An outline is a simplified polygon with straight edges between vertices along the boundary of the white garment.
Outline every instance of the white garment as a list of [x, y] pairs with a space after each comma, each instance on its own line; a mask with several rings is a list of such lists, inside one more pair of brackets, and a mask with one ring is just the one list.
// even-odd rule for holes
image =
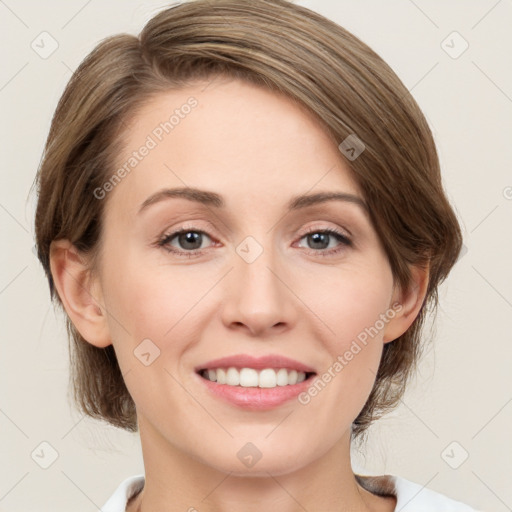
[[[393, 488], [393, 493], [398, 500], [394, 512], [478, 512], [477, 510], [458, 501], [453, 500], [441, 494], [428, 489], [418, 484], [397, 476], [388, 475], [380, 477], [372, 477], [372, 486], [367, 489], [376, 494], [379, 489], [379, 484], [382, 490], [389, 489], [390, 483]], [[135, 475], [124, 480], [101, 509], [101, 512], [125, 512], [128, 500], [142, 489], [144, 485], [144, 475]]]

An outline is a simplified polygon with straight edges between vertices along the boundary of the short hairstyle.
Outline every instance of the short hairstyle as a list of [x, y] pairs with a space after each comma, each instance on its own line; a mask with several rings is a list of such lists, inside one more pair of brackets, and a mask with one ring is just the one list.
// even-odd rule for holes
[[[385, 344], [373, 389], [352, 427], [355, 438], [364, 432], [373, 420], [398, 405], [424, 345], [420, 335], [427, 309], [438, 306], [437, 289], [456, 261], [463, 241], [459, 225], [443, 189], [435, 143], [426, 119], [406, 87], [383, 59], [351, 33], [319, 14], [285, 0], [197, 0], [171, 6], [157, 14], [146, 24], [139, 36], [121, 34], [106, 38], [83, 60], [69, 81], [55, 111], [36, 179], [38, 195], [35, 225], [38, 256], [48, 278], [51, 297], [63, 305], [54, 288], [49, 259], [51, 241], [66, 238], [80, 251], [94, 259], [99, 243], [106, 200], [98, 200], [93, 192], [113, 175], [127, 124], [147, 101], [157, 94], [220, 75], [244, 80], [284, 95], [312, 113], [337, 146], [351, 136], [364, 144], [364, 152], [353, 160], [340, 152], [364, 196], [372, 222], [387, 255], [396, 285], [409, 286], [411, 264], [430, 269], [427, 293], [418, 316], [408, 330], [396, 340]], [[101, 349], [85, 341], [67, 316], [66, 321], [70, 345], [71, 379], [75, 402], [83, 413], [132, 432], [138, 429], [135, 405], [126, 387], [112, 345]]]

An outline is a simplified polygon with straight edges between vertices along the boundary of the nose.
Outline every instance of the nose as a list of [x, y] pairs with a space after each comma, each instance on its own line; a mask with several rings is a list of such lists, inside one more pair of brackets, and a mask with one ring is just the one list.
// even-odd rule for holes
[[222, 312], [222, 320], [228, 329], [239, 329], [254, 337], [267, 337], [291, 328], [297, 314], [297, 309], [294, 303], [294, 296], [287, 283], [290, 279], [283, 265], [280, 265], [272, 251], [266, 248], [254, 261], [250, 262], [235, 253], [233, 258], [234, 266], [224, 283], [224, 298]]

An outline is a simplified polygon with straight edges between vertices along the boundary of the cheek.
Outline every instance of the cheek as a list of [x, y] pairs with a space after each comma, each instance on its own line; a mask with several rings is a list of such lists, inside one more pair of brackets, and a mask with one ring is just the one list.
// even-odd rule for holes
[[[198, 305], [204, 295], [215, 282], [205, 282], [205, 275], [191, 270], [193, 266], [174, 268], [164, 265], [143, 265], [141, 259], [133, 260], [125, 256], [119, 263], [104, 267], [105, 301], [109, 314], [109, 328], [112, 335], [112, 341], [125, 383], [140, 412], [157, 411], [161, 408], [164, 393], [169, 404], [174, 403], [175, 398], [183, 395], [181, 387], [172, 377], [177, 375], [177, 365], [182, 362], [184, 353], [200, 339], [200, 324], [197, 317], [201, 309]], [[193, 408], [195, 404], [191, 401], [187, 405]], [[188, 395], [182, 399], [188, 401]]]
[[364, 333], [371, 331], [372, 337], [381, 339], [382, 323], [379, 319], [389, 310], [393, 287], [393, 278], [390, 270], [385, 261], [379, 258], [370, 264], [347, 267], [332, 275], [330, 279], [324, 281], [323, 293], [310, 293], [312, 311], [316, 310], [331, 333], [331, 348], [338, 350], [344, 350], [351, 341], [359, 337], [364, 339]]
[[200, 272], [194, 271], [193, 266], [179, 266], [173, 267], [163, 264], [145, 264], [140, 255], [123, 254], [120, 258], [113, 257], [104, 266], [103, 279], [105, 293], [104, 297], [109, 316], [109, 326], [115, 348], [119, 355], [120, 363], [127, 367], [133, 363], [133, 352], [143, 340], [151, 340], [162, 353], [171, 354], [173, 358], [186, 348], [187, 340], [197, 339], [195, 331], [199, 322], [194, 320], [198, 310], [197, 307], [205, 293], [215, 284], [214, 271]]
[[311, 406], [317, 420], [342, 422], [353, 421], [364, 405], [373, 387], [383, 348], [383, 327], [393, 315], [389, 315], [389, 307], [393, 286], [393, 278], [385, 259], [379, 258], [364, 266], [353, 267], [345, 269], [325, 288], [324, 300], [316, 302], [316, 309], [329, 329], [329, 333], [323, 339], [323, 347], [329, 355], [317, 379], [302, 398], [301, 403]]

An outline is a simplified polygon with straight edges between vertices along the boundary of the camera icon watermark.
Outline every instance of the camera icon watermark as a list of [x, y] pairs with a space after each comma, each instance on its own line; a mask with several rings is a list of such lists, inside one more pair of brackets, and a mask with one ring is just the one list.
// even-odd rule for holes
[[251, 236], [247, 236], [236, 248], [236, 253], [247, 263], [251, 263], [255, 261], [263, 252], [263, 248], [255, 238]]
[[502, 194], [503, 192], [503, 197], [508, 200], [512, 200], [512, 186], [508, 186], [504, 188]]
[[465, 38], [457, 31], [452, 31], [441, 43], [441, 48], [453, 59], [457, 59], [469, 48], [469, 44]]
[[354, 134], [350, 134], [338, 145], [338, 149], [343, 153], [348, 160], [353, 161], [365, 150], [365, 146], [363, 142]]
[[140, 360], [145, 366], [151, 365], [160, 355], [160, 350], [158, 346], [153, 342], [149, 339], [144, 339], [134, 350], [134, 354], [136, 358]]
[[456, 441], [452, 441], [441, 453], [441, 458], [453, 469], [457, 469], [469, 458], [469, 454], [461, 444]]
[[43, 469], [47, 469], [58, 459], [59, 455], [56, 449], [47, 441], [42, 441], [31, 453], [31, 458]]
[[237, 456], [244, 465], [249, 468], [253, 467], [262, 457], [261, 451], [252, 443], [248, 442], [237, 452]]
[[58, 49], [59, 45], [57, 41], [51, 34], [46, 31], [42, 31], [31, 43], [31, 49], [38, 54], [40, 58], [45, 59], [49, 58], [54, 52]]

